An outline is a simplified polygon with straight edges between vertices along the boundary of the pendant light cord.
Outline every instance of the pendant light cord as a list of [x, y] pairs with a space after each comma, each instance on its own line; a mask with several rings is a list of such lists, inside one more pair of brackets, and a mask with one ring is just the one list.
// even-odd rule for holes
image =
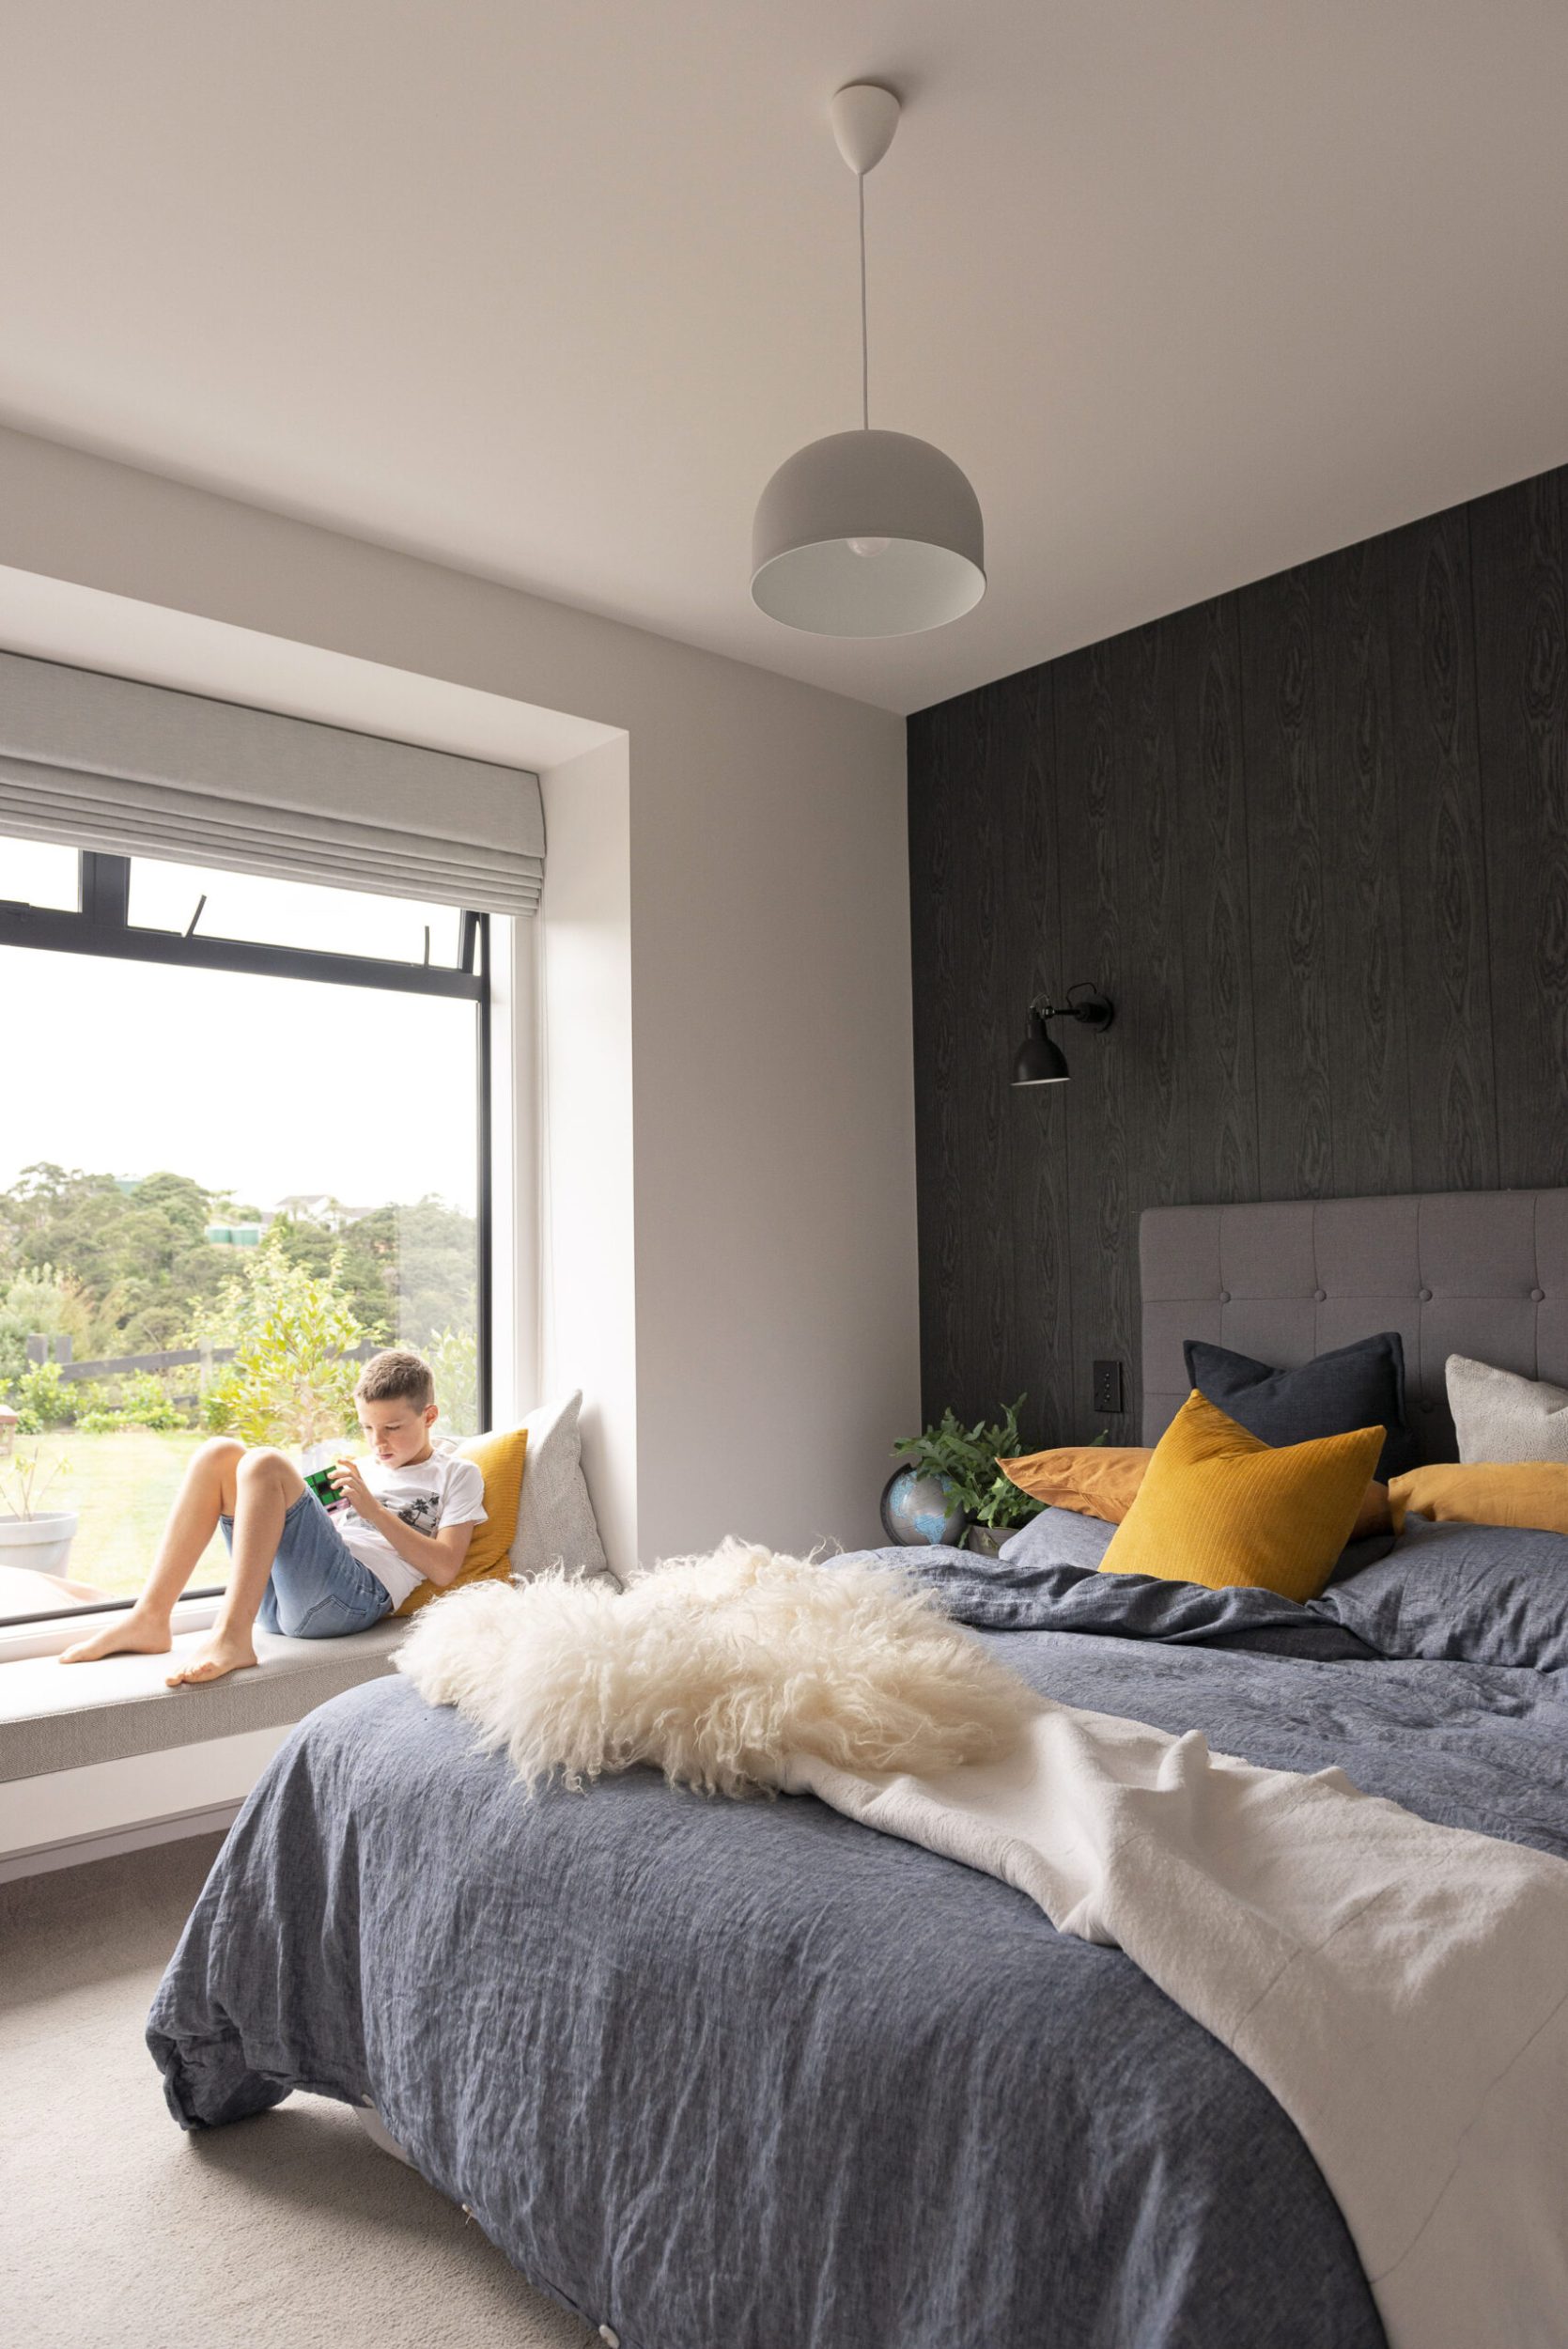
[[862, 353], [862, 429], [869, 429], [869, 374], [864, 175], [858, 174], [861, 313]]

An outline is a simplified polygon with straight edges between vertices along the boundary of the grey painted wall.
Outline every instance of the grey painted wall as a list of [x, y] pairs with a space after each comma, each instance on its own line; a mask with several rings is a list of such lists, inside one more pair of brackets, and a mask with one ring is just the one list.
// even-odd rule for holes
[[[1137, 1219], [1145, 1205], [1568, 1182], [1568, 633], [1564, 591], [1567, 467], [921, 712], [909, 721], [909, 798], [924, 1400], [928, 1415], [950, 1401], [970, 1415], [1028, 1389], [1027, 1432], [1041, 1440], [1137, 1439]], [[1112, 994], [1118, 1019], [1104, 1038], [1059, 1022], [1072, 1082], [1015, 1095], [1007, 1081], [1031, 996], [1084, 979]], [[1091, 1411], [1091, 1361], [1107, 1356], [1126, 1363], [1126, 1412], [1109, 1422]]]

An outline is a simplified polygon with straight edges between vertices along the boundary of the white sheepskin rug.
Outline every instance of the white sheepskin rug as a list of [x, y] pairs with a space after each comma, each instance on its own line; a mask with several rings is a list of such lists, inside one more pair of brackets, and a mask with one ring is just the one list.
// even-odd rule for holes
[[905, 1575], [867, 1563], [823, 1565], [731, 1539], [710, 1555], [672, 1561], [623, 1590], [549, 1576], [518, 1586], [481, 1581], [421, 1610], [395, 1662], [430, 1703], [457, 1706], [489, 1750], [505, 1750], [530, 1789], [560, 1773], [571, 1787], [644, 1763], [660, 1769], [671, 1782], [736, 1797], [774, 1788], [792, 1754], [810, 1753], [849, 1772], [929, 1774], [1005, 1753], [1038, 1705], [1034, 1694]]

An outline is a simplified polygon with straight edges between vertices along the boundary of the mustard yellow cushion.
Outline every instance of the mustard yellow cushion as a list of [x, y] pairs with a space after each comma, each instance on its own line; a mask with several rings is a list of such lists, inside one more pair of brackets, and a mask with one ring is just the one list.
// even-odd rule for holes
[[[511, 1570], [509, 1552], [515, 1535], [527, 1446], [527, 1429], [521, 1428], [466, 1439], [458, 1447], [460, 1453], [479, 1465], [484, 1486], [485, 1521], [474, 1528], [463, 1565], [455, 1581], [444, 1589], [457, 1589], [484, 1579], [507, 1579]], [[398, 1616], [409, 1616], [444, 1592], [429, 1580], [421, 1582], [394, 1611]]]
[[[1151, 1447], [1063, 1446], [1032, 1455], [997, 1460], [999, 1468], [1022, 1490], [1043, 1502], [1112, 1524], [1123, 1522], [1140, 1490], [1153, 1455]], [[1350, 1537], [1353, 1541], [1398, 1529], [1390, 1515], [1388, 1487], [1374, 1481], [1365, 1490]]]
[[1432, 1464], [1391, 1480], [1390, 1501], [1428, 1519], [1529, 1528], [1568, 1535], [1568, 1463], [1533, 1461], [1521, 1463]]
[[1353, 1530], [1387, 1433], [1381, 1425], [1289, 1446], [1275, 1448], [1255, 1438], [1194, 1391], [1156, 1447], [1138, 1494], [1104, 1555], [1099, 1571], [1140, 1574], [1215, 1587], [1254, 1586], [1301, 1603], [1322, 1590]]

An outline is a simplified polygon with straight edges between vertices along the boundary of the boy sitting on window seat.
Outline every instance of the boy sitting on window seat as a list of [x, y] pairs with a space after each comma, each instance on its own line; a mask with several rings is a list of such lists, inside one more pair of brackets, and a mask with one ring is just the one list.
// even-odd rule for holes
[[205, 1443], [192, 1459], [173, 1505], [147, 1583], [128, 1615], [61, 1654], [61, 1663], [86, 1662], [118, 1653], [163, 1653], [171, 1649], [171, 1612], [217, 1527], [232, 1552], [232, 1570], [211, 1634], [166, 1680], [167, 1687], [204, 1685], [256, 1663], [253, 1626], [295, 1638], [336, 1637], [366, 1630], [427, 1580], [443, 1589], [458, 1578], [475, 1526], [485, 1520], [482, 1471], [447, 1441], [431, 1442], [437, 1413], [432, 1373], [417, 1353], [391, 1348], [367, 1361], [354, 1389], [358, 1418], [370, 1457], [335, 1463], [327, 1472], [342, 1504], [328, 1512], [284, 1453], [219, 1436]]

